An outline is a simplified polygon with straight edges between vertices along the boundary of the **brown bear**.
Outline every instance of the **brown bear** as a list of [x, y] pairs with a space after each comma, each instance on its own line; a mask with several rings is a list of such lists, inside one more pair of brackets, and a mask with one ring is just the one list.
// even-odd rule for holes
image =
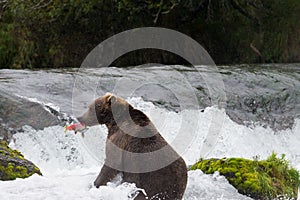
[[145, 199], [161, 199], [178, 200], [182, 199], [187, 183], [187, 168], [184, 161], [165, 140], [156, 129], [148, 117], [141, 111], [133, 108], [127, 101], [117, 96], [108, 93], [97, 99], [91, 104], [86, 112], [80, 117], [78, 117], [78, 121], [87, 126], [92, 126], [100, 124], [105, 124], [108, 129], [108, 134], [106, 142], [106, 156], [104, 164], [94, 184], [97, 188], [102, 185], [105, 185], [112, 180], [121, 173], [123, 182], [135, 183], [137, 187], [144, 189], [145, 193], [141, 192], [137, 195], [136, 200]]

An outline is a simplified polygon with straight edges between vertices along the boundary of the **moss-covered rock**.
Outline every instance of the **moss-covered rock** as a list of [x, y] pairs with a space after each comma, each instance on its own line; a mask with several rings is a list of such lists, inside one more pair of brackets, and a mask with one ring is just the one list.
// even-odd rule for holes
[[40, 175], [42, 175], [38, 167], [36, 166], [31, 162], [25, 159], [24, 157], [19, 151], [10, 149], [5, 141], [0, 141], [0, 180], [13, 180], [17, 178], [26, 178], [36, 173]]
[[240, 193], [251, 197], [255, 199], [259, 199], [263, 200], [276, 198], [283, 199], [297, 199], [299, 184], [300, 186], [299, 172], [290, 166], [284, 155], [279, 159], [274, 152], [268, 159], [259, 161], [256, 159], [252, 160], [240, 158], [230, 158], [214, 159], [214, 158], [203, 160], [205, 159], [200, 160], [189, 169], [192, 170], [199, 169], [207, 174], [211, 174], [217, 171], [226, 177], [230, 184], [232, 184]]

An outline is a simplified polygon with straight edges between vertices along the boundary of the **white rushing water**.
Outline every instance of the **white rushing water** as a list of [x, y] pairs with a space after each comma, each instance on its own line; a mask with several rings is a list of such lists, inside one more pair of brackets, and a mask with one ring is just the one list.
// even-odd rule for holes
[[[62, 126], [53, 126], [37, 131], [25, 125], [24, 132], [15, 134], [14, 139], [10, 146], [17, 149], [23, 153], [25, 157], [33, 162], [41, 169], [43, 176], [34, 175], [26, 179], [18, 179], [14, 181], [0, 181], [0, 199], [18, 200], [23, 199], [39, 199], [43, 200], [60, 199], [96, 199], [111, 200], [130, 199], [139, 189], [132, 183], [125, 183], [121, 184], [119, 179], [98, 189], [93, 186], [93, 182], [98, 174], [104, 161], [104, 150], [107, 131], [104, 126], [91, 127], [83, 136], [79, 134], [75, 135], [69, 131], [65, 134]], [[145, 112], [152, 120], [162, 135], [182, 155], [188, 166], [196, 162], [202, 154], [205, 158], [214, 157], [236, 157], [251, 158], [258, 156], [263, 159], [270, 155], [273, 151], [279, 154], [284, 154], [294, 167], [300, 170], [300, 120], [296, 118], [296, 123], [292, 130], [279, 131], [275, 133], [272, 129], [259, 126], [247, 127], [238, 124], [229, 119], [222, 110], [212, 107], [208, 107], [202, 112], [187, 110], [177, 113], [156, 107], [151, 103], [143, 101], [139, 98], [128, 99], [132, 105]], [[210, 175], [204, 174], [199, 170], [189, 172], [187, 189], [184, 196], [184, 200], [212, 199], [237, 200], [249, 198], [238, 193], [236, 189], [230, 185], [226, 179], [217, 173]], [[203, 152], [203, 143], [207, 138], [212, 118], [225, 115], [219, 134], [214, 137], [214, 145], [208, 150]], [[184, 131], [191, 131], [194, 135], [188, 144], [184, 144], [185, 148], [183, 152], [180, 144], [172, 143], [178, 135], [184, 120], [197, 122], [197, 131], [191, 122], [191, 127], [185, 127]]]

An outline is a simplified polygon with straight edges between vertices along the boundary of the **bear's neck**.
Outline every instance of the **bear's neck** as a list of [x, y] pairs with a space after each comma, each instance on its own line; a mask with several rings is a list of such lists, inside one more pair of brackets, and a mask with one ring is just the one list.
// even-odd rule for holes
[[107, 126], [108, 130], [108, 136], [117, 133], [121, 134], [119, 133], [130, 135], [136, 137], [140, 137], [144, 138], [147, 137], [151, 137], [157, 134], [158, 133], [156, 129], [148, 117], [142, 112], [136, 109], [130, 109], [129, 113], [131, 118], [130, 119], [119, 117], [117, 121], [117, 122], [113, 119], [105, 124]]

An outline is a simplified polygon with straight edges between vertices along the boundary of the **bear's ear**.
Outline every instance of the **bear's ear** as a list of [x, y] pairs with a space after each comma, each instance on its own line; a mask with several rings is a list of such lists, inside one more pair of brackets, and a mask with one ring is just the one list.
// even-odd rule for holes
[[106, 97], [113, 95], [113, 94], [109, 92], [105, 92], [107, 93], [103, 96], [108, 96]]
[[112, 94], [110, 92], [106, 100], [106, 101], [110, 106], [112, 102], [116, 102], [117, 100], [116, 96], [115, 96]]

